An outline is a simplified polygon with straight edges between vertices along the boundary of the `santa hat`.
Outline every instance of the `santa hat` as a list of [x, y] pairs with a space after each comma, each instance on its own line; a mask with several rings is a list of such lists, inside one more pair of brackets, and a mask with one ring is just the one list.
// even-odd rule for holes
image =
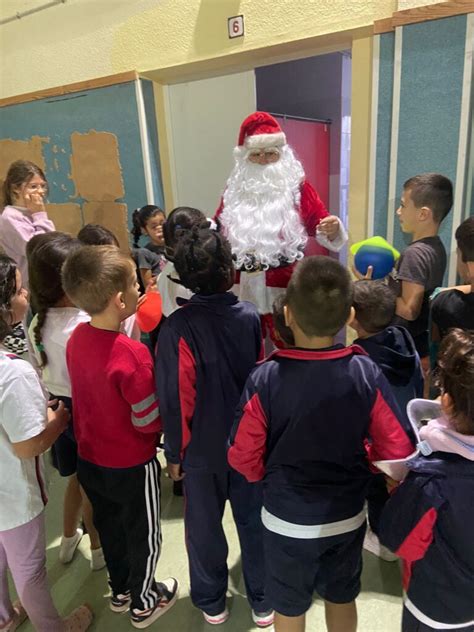
[[274, 117], [268, 113], [257, 111], [246, 118], [241, 125], [238, 142], [239, 147], [245, 146], [248, 149], [259, 149], [273, 147], [279, 147], [286, 144], [286, 137], [279, 124]]

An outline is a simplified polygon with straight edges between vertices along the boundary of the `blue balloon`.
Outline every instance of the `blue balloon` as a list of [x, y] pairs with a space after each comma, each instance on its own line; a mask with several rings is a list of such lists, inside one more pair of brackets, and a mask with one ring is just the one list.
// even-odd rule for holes
[[354, 260], [355, 267], [360, 274], [365, 275], [369, 266], [373, 267], [372, 279], [380, 279], [389, 274], [394, 266], [395, 260], [393, 253], [388, 249], [375, 246], [363, 245], [359, 249], [355, 255]]

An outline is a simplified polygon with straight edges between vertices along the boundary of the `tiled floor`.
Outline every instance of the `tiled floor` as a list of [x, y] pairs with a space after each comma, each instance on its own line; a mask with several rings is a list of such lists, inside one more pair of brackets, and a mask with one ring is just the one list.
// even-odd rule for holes
[[[50, 489], [50, 501], [47, 508], [47, 555], [50, 584], [55, 602], [61, 613], [66, 613], [81, 603], [88, 602], [94, 610], [95, 620], [90, 630], [104, 632], [120, 632], [133, 630], [126, 615], [115, 614], [110, 611], [104, 596], [107, 592], [106, 571], [90, 572], [88, 560], [88, 537], [84, 537], [71, 565], [63, 566], [57, 559], [61, 524], [63, 481], [53, 473]], [[170, 480], [163, 476], [162, 497], [163, 551], [157, 570], [157, 577], [176, 576], [181, 582], [180, 599], [172, 610], [155, 623], [150, 629], [165, 632], [209, 632], [215, 627], [205, 624], [200, 612], [193, 607], [190, 600], [182, 514], [183, 499], [172, 496]], [[358, 599], [359, 632], [399, 632], [401, 617], [401, 590], [398, 564], [384, 562], [364, 552], [364, 568], [361, 593]], [[223, 632], [248, 632], [257, 630], [252, 622], [248, 605], [243, 592], [237, 536], [232, 523], [231, 512], [227, 511], [225, 517], [225, 525], [228, 536], [230, 553], [229, 558], [230, 577], [229, 584], [229, 605], [232, 615], [227, 623], [217, 628]], [[307, 632], [323, 632], [325, 628], [323, 603], [317, 598], [307, 616]], [[20, 628], [22, 632], [33, 632], [32, 626], [28, 622]]]

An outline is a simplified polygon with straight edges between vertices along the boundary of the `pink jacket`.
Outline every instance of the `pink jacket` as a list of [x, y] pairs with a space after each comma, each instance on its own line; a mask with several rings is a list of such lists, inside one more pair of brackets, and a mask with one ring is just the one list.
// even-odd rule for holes
[[26, 255], [26, 245], [33, 235], [54, 231], [55, 227], [52, 221], [49, 220], [46, 212], [29, 213], [24, 209], [11, 206], [6, 206], [0, 216], [0, 246], [6, 254], [12, 258], [16, 263], [21, 273], [23, 286], [28, 288], [28, 271]]

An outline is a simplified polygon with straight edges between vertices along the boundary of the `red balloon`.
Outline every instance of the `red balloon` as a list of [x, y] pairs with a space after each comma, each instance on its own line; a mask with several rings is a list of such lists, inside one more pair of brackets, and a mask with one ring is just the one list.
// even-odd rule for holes
[[148, 333], [155, 329], [162, 319], [162, 299], [160, 293], [156, 291], [151, 291], [145, 294], [145, 298], [138, 308], [136, 314], [136, 321], [141, 331], [145, 333]]

